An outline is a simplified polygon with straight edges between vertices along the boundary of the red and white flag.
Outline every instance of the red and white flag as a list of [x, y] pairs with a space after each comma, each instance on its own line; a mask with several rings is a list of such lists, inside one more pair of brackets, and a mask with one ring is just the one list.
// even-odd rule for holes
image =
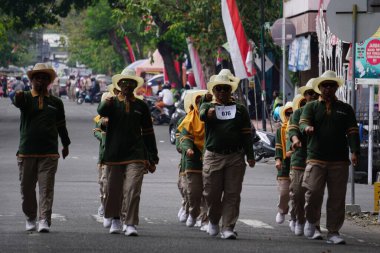
[[217, 53], [216, 66], [218, 66], [222, 64], [221, 52], [221, 50], [219, 47]]
[[256, 73], [256, 71], [254, 67], [253, 47], [253, 41], [250, 40], [249, 43], [249, 48], [247, 54], [245, 63], [247, 71], [247, 73], [251, 76], [255, 75]]
[[202, 67], [197, 50], [193, 46], [191, 38], [187, 38], [186, 41], [187, 41], [189, 53], [195, 80], [196, 83], [198, 88], [202, 89], [206, 89], [206, 84], [203, 72]]
[[222, 12], [222, 17], [229, 45], [231, 58], [234, 68], [235, 75], [241, 79], [247, 78], [252, 75], [248, 73], [247, 67], [245, 63], [247, 55], [249, 51], [249, 46], [242, 23], [240, 19], [239, 12], [235, 0], [221, 0]]

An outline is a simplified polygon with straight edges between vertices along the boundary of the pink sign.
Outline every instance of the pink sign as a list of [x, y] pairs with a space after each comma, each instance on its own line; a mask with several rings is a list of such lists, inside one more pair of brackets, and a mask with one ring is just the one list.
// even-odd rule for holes
[[380, 40], [378, 39], [373, 39], [367, 44], [366, 49], [366, 54], [367, 62], [372, 65], [376, 65], [380, 63]]

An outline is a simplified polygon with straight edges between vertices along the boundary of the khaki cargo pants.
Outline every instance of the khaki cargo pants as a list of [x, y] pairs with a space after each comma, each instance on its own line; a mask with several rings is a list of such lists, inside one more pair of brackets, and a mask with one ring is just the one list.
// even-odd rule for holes
[[[58, 164], [58, 157], [41, 157], [37, 158], [33, 157], [18, 157], [19, 176], [22, 200], [22, 209], [28, 220], [37, 220], [37, 208], [39, 209], [38, 219], [46, 219], [50, 227], [51, 224], [51, 220], [54, 192], [55, 176]], [[39, 195], [39, 203], [37, 207], [36, 186], [38, 181]]]
[[105, 218], [111, 218], [122, 217], [124, 224], [131, 225], [139, 225], [139, 207], [142, 183], [144, 175], [147, 172], [143, 163], [133, 163], [125, 165], [108, 165], [109, 171], [107, 190], [108, 195], [105, 200]]
[[307, 189], [305, 196], [305, 207], [306, 219], [311, 223], [317, 223], [320, 219], [322, 202], [326, 185], [327, 187], [328, 196], [326, 206], [326, 227], [329, 233], [329, 234], [338, 233], [343, 225], [345, 217], [345, 200], [349, 170], [348, 169], [348, 162], [325, 162], [322, 164], [308, 163], [305, 169], [302, 186]]
[[213, 224], [219, 224], [220, 219], [222, 218], [222, 230], [233, 230], [239, 217], [242, 185], [246, 167], [244, 155], [243, 151], [224, 155], [216, 153], [206, 150], [204, 155], [203, 164], [203, 179], [204, 189], [203, 194], [207, 202], [209, 221]]

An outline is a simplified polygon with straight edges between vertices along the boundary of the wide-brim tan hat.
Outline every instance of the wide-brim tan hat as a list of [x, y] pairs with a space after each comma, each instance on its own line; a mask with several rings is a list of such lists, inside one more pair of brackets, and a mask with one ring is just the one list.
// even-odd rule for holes
[[314, 90], [313, 85], [314, 80], [315, 82], [315, 78], [311, 78], [311, 80], [310, 78], [306, 85], [301, 87], [298, 89], [298, 93], [304, 96], [306, 91], [310, 90]]
[[288, 102], [283, 106], [281, 106], [279, 110], [280, 112], [280, 118], [282, 122], [285, 122], [285, 112], [290, 109], [293, 110], [292, 107], [293, 109], [293, 104], [292, 102]]
[[306, 100], [306, 99], [303, 95], [299, 94], [297, 94], [293, 99], [292, 106], [293, 112], [298, 109], [299, 109], [302, 102]]
[[231, 92], [232, 94], [236, 90], [238, 86], [238, 82], [231, 81], [230, 77], [227, 75], [223, 74], [219, 74], [217, 75], [211, 76], [210, 80], [207, 84], [207, 88], [210, 93], [213, 94], [212, 89], [217, 85], [230, 85], [231, 87]]
[[184, 99], [184, 108], [186, 113], [190, 112], [190, 107], [192, 104], [192, 94], [196, 92], [198, 90], [187, 90]]
[[119, 81], [123, 79], [127, 79], [134, 80], [137, 82], [137, 86], [135, 89], [135, 90], [142, 86], [144, 83], [144, 79], [136, 75], [136, 72], [132, 69], [125, 68], [121, 73], [122, 74], [117, 74], [113, 76], [112, 77], [112, 83], [115, 87], [116, 89], [121, 90], [118, 84]]
[[326, 81], [332, 81], [337, 83], [338, 87], [340, 87], [344, 84], [344, 80], [336, 76], [336, 72], [330, 70], [326, 70], [321, 76], [317, 78], [313, 81], [313, 88], [316, 93], [321, 94], [319, 87], [320, 84]]
[[57, 76], [57, 75], [54, 69], [49, 65], [45, 63], [36, 63], [32, 70], [27, 71], [27, 75], [30, 80], [32, 80], [33, 75], [37, 73], [45, 73], [49, 75], [50, 77], [50, 81], [53, 82]]
[[228, 76], [231, 82], [232, 81], [238, 83], [240, 82], [240, 78], [234, 76], [230, 70], [228, 69], [222, 69], [219, 73], [219, 75], [223, 74]]
[[194, 108], [196, 105], [196, 99], [198, 96], [202, 96], [208, 93], [208, 90], [197, 90], [190, 95], [192, 95], [191, 102], [191, 103], [193, 106]]

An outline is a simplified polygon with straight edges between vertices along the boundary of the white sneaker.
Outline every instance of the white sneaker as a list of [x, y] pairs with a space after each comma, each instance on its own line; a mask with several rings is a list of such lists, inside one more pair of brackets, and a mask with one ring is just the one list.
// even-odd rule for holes
[[346, 244], [345, 240], [338, 234], [331, 234], [328, 238], [327, 243], [336, 244]]
[[126, 232], [127, 228], [127, 226], [128, 225], [124, 224], [123, 223], [122, 232]]
[[182, 206], [179, 210], [177, 216], [179, 220], [180, 218], [181, 217], [184, 210]]
[[311, 239], [314, 240], [322, 240], [323, 238], [322, 234], [319, 228], [316, 227], [314, 234]]
[[112, 219], [112, 221], [109, 233], [111, 234], [115, 234], [120, 233], [122, 229], [122, 225], [120, 219]]
[[110, 228], [112, 223], [112, 218], [104, 218], [103, 216], [103, 227], [106, 228]]
[[98, 209], [98, 215], [101, 217], [105, 216], [104, 215], [104, 208], [102, 204], [101, 204]]
[[26, 222], [26, 231], [35, 231], [36, 229], [36, 220], [31, 220], [27, 219]]
[[186, 226], [189, 227], [193, 227], [195, 225], [196, 221], [196, 219], [195, 219], [190, 215], [189, 214], [187, 221], [186, 222]]
[[179, 219], [180, 222], [186, 222], [188, 218], [189, 214], [188, 214], [185, 212], [183, 212]]
[[49, 232], [50, 228], [46, 219], [43, 219], [39, 221], [38, 224], [38, 232], [47, 232], [45, 233]]
[[284, 222], [285, 218], [285, 214], [277, 213], [276, 218], [276, 223], [281, 224]]
[[208, 227], [208, 231], [209, 235], [214, 236], [218, 235], [219, 231], [219, 224], [215, 224], [215, 225], [210, 222], [209, 221]]
[[208, 224], [204, 224], [200, 227], [200, 231], [203, 231], [208, 232]]
[[125, 235], [130, 236], [138, 236], [138, 233], [135, 226], [133, 225], [127, 225], [127, 226], [126, 230]]
[[315, 224], [309, 223], [307, 220], [304, 227], [304, 235], [309, 238], [313, 236], [315, 232], [316, 228]]
[[289, 221], [289, 225], [291, 232], [293, 232], [294, 234], [295, 230], [296, 221], [292, 220]]
[[221, 232], [221, 238], [224, 239], [235, 239], [237, 238], [236, 234], [232, 231], [228, 230], [224, 230], [226, 231]]
[[297, 221], [295, 225], [295, 230], [294, 232], [296, 236], [300, 236], [303, 235], [304, 231], [304, 225], [306, 224], [302, 224]]

